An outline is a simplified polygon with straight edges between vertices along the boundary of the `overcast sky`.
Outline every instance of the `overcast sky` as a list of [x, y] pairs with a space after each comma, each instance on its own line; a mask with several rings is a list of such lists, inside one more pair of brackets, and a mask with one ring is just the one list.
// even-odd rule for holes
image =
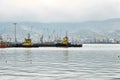
[[120, 18], [120, 0], [0, 0], [0, 21], [15, 21], [13, 22], [26, 21], [43, 22], [78, 22], [85, 21], [98, 20], [102, 20], [112, 18]]

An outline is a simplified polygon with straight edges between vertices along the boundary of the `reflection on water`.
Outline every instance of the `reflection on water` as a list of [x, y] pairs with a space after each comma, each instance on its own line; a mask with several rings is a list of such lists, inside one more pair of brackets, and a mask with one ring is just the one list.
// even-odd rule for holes
[[32, 53], [30, 49], [26, 50], [25, 51], [25, 55], [24, 53], [25, 58], [25, 62], [31, 63], [32, 65]]
[[1, 61], [7, 64], [6, 54], [4, 54], [8, 52], [4, 50], [0, 50], [0, 61]]
[[120, 80], [120, 50], [114, 51], [98, 51], [100, 50], [94, 51], [96, 50], [78, 51], [60, 50], [50, 50], [52, 51], [44, 50], [40, 50], [24, 49], [22, 50], [15, 49], [11, 50], [0, 50], [0, 80]]
[[64, 62], [67, 63], [69, 59], [69, 54], [68, 50], [64, 51], [63, 50]]
[[112, 78], [114, 79], [110, 79], [113, 80], [120, 80], [120, 78]]

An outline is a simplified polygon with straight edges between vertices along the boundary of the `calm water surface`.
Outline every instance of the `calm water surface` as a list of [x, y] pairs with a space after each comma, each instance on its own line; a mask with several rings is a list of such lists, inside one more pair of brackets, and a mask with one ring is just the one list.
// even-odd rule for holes
[[0, 80], [120, 80], [120, 50], [73, 50], [75, 51], [69, 50], [42, 50], [36, 49], [38, 50], [28, 49], [20, 49], [22, 50], [16, 49], [0, 49]]

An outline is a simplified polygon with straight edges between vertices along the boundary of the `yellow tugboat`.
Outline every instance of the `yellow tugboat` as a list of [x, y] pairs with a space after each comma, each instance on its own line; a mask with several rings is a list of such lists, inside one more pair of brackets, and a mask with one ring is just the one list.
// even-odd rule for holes
[[28, 39], [24, 39], [26, 40], [22, 43], [22, 46], [27, 47], [31, 47], [32, 46], [32, 42], [30, 38], [30, 34], [28, 34]]
[[55, 47], [82, 47], [82, 44], [73, 44], [69, 43], [69, 38], [67, 36], [67, 32], [66, 35], [61, 42], [56, 44]]
[[68, 42], [69, 40], [67, 36], [65, 37], [64, 37], [62, 42], [60, 43], [66, 45], [70, 42]]
[[32, 43], [32, 41], [30, 37], [30, 34], [28, 34], [28, 38], [26, 39], [25, 40], [21, 45], [17, 45], [17, 47], [82, 47], [82, 44], [77, 44], [79, 45], [69, 43], [69, 39], [68, 39], [67, 35], [65, 36], [61, 42], [54, 44], [50, 44], [44, 43], [40, 44], [42, 43]]
[[69, 47], [71, 44], [70, 45], [69, 40], [67, 36], [67, 32], [66, 35], [61, 42], [56, 44], [56, 47]]

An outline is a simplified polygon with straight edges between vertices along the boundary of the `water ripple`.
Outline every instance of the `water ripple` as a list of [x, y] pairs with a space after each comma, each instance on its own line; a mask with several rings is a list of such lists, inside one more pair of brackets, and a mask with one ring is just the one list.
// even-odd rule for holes
[[27, 49], [27, 52], [25, 48], [20, 50], [16, 49], [13, 49], [8, 51], [4, 50], [0, 54], [0, 80], [120, 80], [119, 75], [120, 77], [120, 60], [118, 57], [120, 54], [120, 50], [115, 51], [115, 50], [110, 51], [90, 50], [78, 51], [58, 50], [60, 51], [52, 50], [44, 50], [35, 50]]

